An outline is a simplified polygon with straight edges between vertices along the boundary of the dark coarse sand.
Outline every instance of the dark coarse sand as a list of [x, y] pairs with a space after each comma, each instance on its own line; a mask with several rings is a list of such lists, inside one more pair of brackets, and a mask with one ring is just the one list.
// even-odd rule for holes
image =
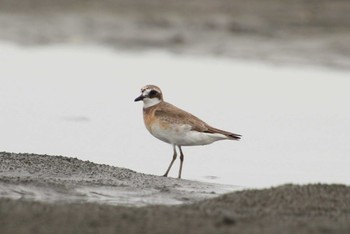
[[[219, 196], [216, 192], [228, 187], [218, 185], [146, 175], [120, 168], [86, 162], [73, 158], [38, 155], [0, 153], [0, 228], [0, 234], [17, 233], [35, 234], [46, 233], [102, 233], [106, 234], [113, 233], [195, 233], [307, 233], [350, 233], [350, 187], [343, 185], [286, 185], [270, 189], [238, 191]], [[78, 193], [78, 187], [87, 187]], [[154, 195], [154, 202], [150, 199]], [[93, 188], [94, 193], [89, 192]]]
[[191, 233], [195, 234], [214, 233], [310, 233], [329, 233], [346, 234], [350, 233], [350, 188], [342, 185], [310, 185], [304, 186], [287, 185], [270, 189], [245, 191], [228, 194], [221, 197], [189, 205], [173, 206], [153, 206], [137, 208], [133, 207], [111, 206], [87, 203], [73, 204], [49, 204], [19, 200], [0, 199], [0, 230], [2, 234], [15, 233], [37, 234], [42, 233], [102, 233], [106, 234], [113, 233], [160, 233]]

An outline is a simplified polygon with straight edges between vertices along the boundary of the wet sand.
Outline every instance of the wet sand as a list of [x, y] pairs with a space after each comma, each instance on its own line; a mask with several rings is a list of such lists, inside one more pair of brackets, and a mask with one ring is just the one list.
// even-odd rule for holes
[[90, 44], [95, 44], [138, 52], [148, 50], [160, 49], [182, 54], [211, 55], [262, 61], [279, 64], [318, 65], [350, 69], [350, 4], [345, 0], [294, 1], [288, 0], [269, 0], [265, 1], [253, 0], [227, 0], [223, 1], [207, 0], [202, 1], [196, 0], [163, 1], [153, 0], [104, 0], [100, 1], [86, 0], [74, 0], [52, 1], [42, 0], [14, 1], [0, 0], [0, 40], [15, 42], [24, 45], [46, 45], [55, 43]]
[[[29, 154], [14, 154], [2, 152], [0, 156], [0, 230], [1, 234], [15, 233], [125, 233], [267, 233], [350, 233], [350, 187], [342, 185], [287, 185], [261, 190], [249, 190], [230, 192], [242, 188], [146, 175], [126, 169], [102, 165], [67, 157]], [[218, 195], [224, 192], [228, 194]]]
[[76, 158], [57, 156], [53, 156], [29, 154], [13, 154], [4, 152], [0, 154], [0, 197], [4, 198], [21, 199], [52, 203], [91, 202], [112, 205], [141, 206], [148, 205], [172, 205], [190, 203], [208, 198], [211, 198], [227, 192], [242, 189], [234, 186], [205, 183], [173, 178], [167, 178], [160, 176], [142, 174], [128, 169], [93, 163], [88, 161], [83, 161]]

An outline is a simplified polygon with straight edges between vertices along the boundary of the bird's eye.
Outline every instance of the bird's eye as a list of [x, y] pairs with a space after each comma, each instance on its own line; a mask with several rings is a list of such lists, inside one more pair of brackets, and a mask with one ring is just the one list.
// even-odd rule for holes
[[158, 92], [154, 90], [151, 90], [149, 94], [150, 96], [154, 96], [158, 94]]

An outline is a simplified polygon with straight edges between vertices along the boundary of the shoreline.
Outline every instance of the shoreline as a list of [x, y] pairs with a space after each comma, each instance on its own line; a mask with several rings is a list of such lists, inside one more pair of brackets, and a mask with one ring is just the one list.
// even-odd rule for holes
[[[183, 180], [146, 175], [126, 169], [96, 164], [69, 157], [28, 154], [2, 153], [0, 155], [0, 230], [1, 234], [14, 233], [76, 233], [155, 233], [236, 233], [350, 233], [350, 187], [343, 185], [318, 184], [298, 185], [289, 184], [265, 189], [249, 189], [243, 190], [233, 187]], [[85, 186], [86, 189], [76, 190]]]

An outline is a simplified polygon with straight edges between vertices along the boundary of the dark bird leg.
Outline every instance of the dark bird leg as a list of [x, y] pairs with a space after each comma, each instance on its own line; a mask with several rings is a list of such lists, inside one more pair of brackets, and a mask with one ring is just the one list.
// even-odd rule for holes
[[173, 164], [177, 157], [177, 153], [176, 150], [175, 145], [173, 145], [173, 149], [174, 151], [172, 160], [167, 170], [163, 176], [166, 177], [167, 177], [170, 170]]
[[180, 166], [178, 178], [180, 179], [181, 177], [183, 163], [184, 159], [184, 155], [182, 151], [181, 146], [178, 146], [178, 147], [180, 151]]

